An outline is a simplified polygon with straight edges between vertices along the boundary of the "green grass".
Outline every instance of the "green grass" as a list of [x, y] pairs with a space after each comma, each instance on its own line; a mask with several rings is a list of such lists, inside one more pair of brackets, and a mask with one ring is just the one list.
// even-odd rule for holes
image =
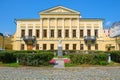
[[0, 62], [0, 66], [11, 67], [19, 67], [19, 64], [17, 63], [4, 63]]
[[77, 67], [79, 65], [70, 63], [65, 63], [65, 67]]
[[[65, 56], [62, 56], [62, 58], [71, 58], [67, 55], [63, 55]], [[54, 56], [54, 58], [58, 58], [58, 56]]]

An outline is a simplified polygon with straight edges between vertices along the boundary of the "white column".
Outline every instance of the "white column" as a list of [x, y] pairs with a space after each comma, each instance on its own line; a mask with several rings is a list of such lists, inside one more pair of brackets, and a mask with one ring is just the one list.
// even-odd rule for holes
[[43, 35], [42, 30], [42, 26], [43, 22], [41, 17], [40, 24], [40, 39], [42, 39], [42, 33]]
[[70, 17], [70, 33], [69, 34], [71, 40], [72, 38], [72, 34], [73, 36], [72, 31], [72, 19]]
[[98, 37], [101, 38], [102, 36], [103, 31], [102, 33], [103, 29], [102, 21], [99, 25], [98, 32]]
[[50, 19], [48, 17], [48, 23], [47, 34], [48, 40], [50, 37], [50, 20], [49, 22]]
[[94, 31], [95, 33], [94, 25], [92, 23], [91, 35], [91, 36], [95, 36]]
[[86, 25], [85, 23], [84, 30], [84, 36], [87, 36], [87, 30]]
[[[17, 32], [16, 32], [17, 33], [17, 36], [15, 36], [20, 38], [21, 37], [21, 31], [22, 30], [18, 22], [18, 21], [16, 26], [17, 26], [17, 29], [16, 30]], [[26, 30], [26, 29], [25, 30]], [[25, 31], [26, 32], [26, 31]], [[26, 35], [26, 34], [25, 35]]]
[[58, 35], [57, 30], [57, 18], [55, 18], [55, 40], [57, 37], [57, 33]]
[[36, 31], [35, 24], [33, 24], [33, 30], [32, 28], [33, 31], [32, 36], [36, 36]]
[[28, 36], [28, 24], [26, 24], [25, 32], [25, 36]]
[[80, 22], [78, 17], [78, 24], [77, 29], [78, 27], [77, 31], [78, 29], [78, 40], [80, 37]]
[[62, 38], [64, 39], [65, 34], [64, 23], [64, 17], [62, 20]]

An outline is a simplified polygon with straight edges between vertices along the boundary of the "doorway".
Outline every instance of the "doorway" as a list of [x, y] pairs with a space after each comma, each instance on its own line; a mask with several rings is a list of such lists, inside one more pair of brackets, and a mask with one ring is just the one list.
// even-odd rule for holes
[[33, 50], [33, 45], [32, 44], [28, 44], [27, 46], [27, 50]]

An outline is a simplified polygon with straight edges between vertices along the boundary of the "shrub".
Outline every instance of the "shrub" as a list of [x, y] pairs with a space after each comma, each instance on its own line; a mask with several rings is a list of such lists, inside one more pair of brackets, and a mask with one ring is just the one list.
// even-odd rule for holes
[[120, 51], [113, 51], [111, 52], [107, 52], [111, 54], [111, 57], [112, 61], [120, 63]]
[[101, 61], [103, 61], [107, 63], [107, 58], [108, 58], [107, 54], [103, 53], [105, 54], [69, 54], [70, 58], [72, 64], [101, 64]]
[[4, 52], [0, 53], [0, 60], [4, 63], [11, 63], [16, 62], [16, 57], [14, 53], [15, 52], [7, 51], [2, 51]]
[[18, 55], [19, 64], [27, 66], [34, 66], [45, 65], [49, 65], [49, 61], [53, 58], [54, 54], [52, 53], [18, 53], [17, 57]]

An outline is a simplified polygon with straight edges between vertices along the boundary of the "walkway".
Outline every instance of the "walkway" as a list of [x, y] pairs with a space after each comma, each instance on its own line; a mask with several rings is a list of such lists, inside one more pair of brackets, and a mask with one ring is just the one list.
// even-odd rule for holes
[[21, 67], [17, 68], [11, 67], [0, 67], [0, 80], [120, 80], [120, 67], [81, 67], [77, 68], [79, 67], [73, 68], [64, 68], [60, 69], [56, 68], [49, 68], [33, 67]]

